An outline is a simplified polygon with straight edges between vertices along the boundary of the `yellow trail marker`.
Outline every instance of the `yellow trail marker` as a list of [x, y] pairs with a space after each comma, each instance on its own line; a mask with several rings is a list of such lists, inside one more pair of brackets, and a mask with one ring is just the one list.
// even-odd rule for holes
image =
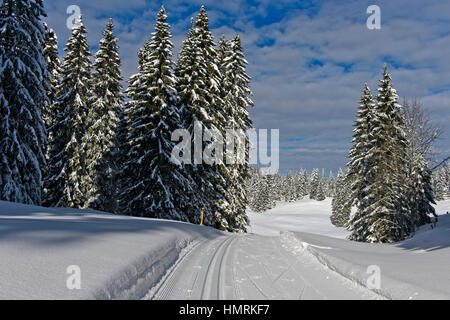
[[200, 226], [203, 226], [204, 210], [202, 207], [202, 209], [202, 213]]

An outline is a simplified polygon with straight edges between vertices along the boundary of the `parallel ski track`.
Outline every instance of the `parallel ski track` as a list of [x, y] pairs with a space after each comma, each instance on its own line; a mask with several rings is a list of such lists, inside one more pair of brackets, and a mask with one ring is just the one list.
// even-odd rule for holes
[[[199, 276], [199, 273], [196, 273], [191, 290], [192, 289], [196, 288], [199, 281], [204, 280], [201, 285], [200, 297], [205, 300], [210, 299], [219, 299], [224, 297], [220, 290], [224, 288], [223, 282], [224, 282], [223, 266], [228, 255], [231, 245], [238, 238], [235, 236], [228, 236], [218, 243], [211, 258], [209, 260], [208, 266], [204, 273], [204, 276]], [[176, 297], [181, 299], [190, 298], [179, 295], [176, 291], [177, 280], [176, 276], [186, 261], [205, 245], [205, 241], [200, 241], [195, 244], [176, 262], [165, 276], [163, 280], [159, 283], [157, 288], [151, 299], [158, 300], [172, 299]], [[235, 294], [237, 293], [234, 283], [232, 280]], [[214, 294], [217, 296], [212, 296]]]
[[[213, 280], [214, 275], [215, 267], [219, 252], [225, 251], [226, 252], [230, 246], [233, 241], [237, 238], [233, 236], [228, 236], [225, 240], [221, 242], [215, 251], [210, 261], [206, 270], [205, 277], [202, 288], [201, 292], [201, 296], [203, 300], [211, 299], [215, 299], [206, 295], [207, 290], [211, 292], [214, 279]], [[220, 283], [222, 276], [221, 272], [225, 254], [225, 252], [220, 258], [218, 274], [217, 293], [216, 299], [220, 299], [220, 287], [221, 287]], [[222, 248], [226, 248], [223, 251]]]
[[151, 299], [154, 300], [164, 300], [168, 298], [175, 290], [175, 285], [176, 285], [175, 281], [174, 276], [177, 272], [179, 268], [188, 257], [194, 252], [196, 248], [200, 246], [205, 241], [199, 241], [192, 246], [180, 259], [178, 259], [169, 272], [165, 276], [163, 280], [158, 286], [156, 291]]

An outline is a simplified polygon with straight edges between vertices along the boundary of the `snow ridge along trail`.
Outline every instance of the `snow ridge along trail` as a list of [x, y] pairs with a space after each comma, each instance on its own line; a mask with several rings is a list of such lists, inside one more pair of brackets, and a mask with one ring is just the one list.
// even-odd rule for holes
[[178, 260], [158, 285], [150, 290], [144, 299], [195, 300], [205, 300], [288, 299], [292, 300], [303, 299], [381, 299], [378, 295], [340, 276], [324, 267], [306, 255], [301, 257], [293, 255], [282, 242], [280, 237], [266, 237], [254, 235], [228, 235], [212, 240], [205, 240], [193, 246], [189, 252]]

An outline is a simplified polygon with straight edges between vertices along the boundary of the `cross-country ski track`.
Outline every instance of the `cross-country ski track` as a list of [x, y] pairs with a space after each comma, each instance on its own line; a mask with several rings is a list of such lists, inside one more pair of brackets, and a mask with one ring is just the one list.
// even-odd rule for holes
[[287, 299], [291, 300], [306, 299], [378, 299], [382, 297], [360, 286], [325, 268], [306, 253], [301, 257], [293, 255], [285, 246], [281, 237], [267, 237], [255, 235], [231, 235], [220, 237], [212, 241], [203, 241], [192, 245], [168, 272], [159, 284], [148, 293], [145, 299], [196, 300], [246, 300]]

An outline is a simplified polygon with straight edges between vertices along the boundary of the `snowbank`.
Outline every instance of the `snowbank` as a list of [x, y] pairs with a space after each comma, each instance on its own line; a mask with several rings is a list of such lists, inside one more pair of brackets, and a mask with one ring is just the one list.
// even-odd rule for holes
[[[223, 233], [210, 228], [172, 221], [144, 219], [113, 215], [98, 212], [69, 209], [51, 209], [4, 202], [0, 202], [0, 299], [138, 299], [144, 296], [150, 288], [158, 282], [170, 266], [175, 263], [183, 249], [196, 242], [220, 237]], [[68, 290], [66, 283], [71, 274], [67, 274], [67, 268], [72, 265], [81, 267], [81, 290]]]
[[[374, 266], [381, 271], [381, 287], [372, 289], [387, 298], [396, 299], [450, 299], [450, 215], [442, 214], [439, 218], [439, 223], [435, 229], [425, 225], [414, 238], [394, 244], [375, 244], [359, 243], [346, 240], [333, 238], [315, 234], [286, 232], [282, 233], [283, 242], [288, 243], [292, 251], [301, 250], [306, 251], [312, 254], [323, 264], [334, 271], [362, 285], [366, 286], [374, 283], [368, 281], [374, 269], [368, 268]], [[439, 202], [437, 209], [437, 213], [444, 213], [450, 209], [450, 201]]]

